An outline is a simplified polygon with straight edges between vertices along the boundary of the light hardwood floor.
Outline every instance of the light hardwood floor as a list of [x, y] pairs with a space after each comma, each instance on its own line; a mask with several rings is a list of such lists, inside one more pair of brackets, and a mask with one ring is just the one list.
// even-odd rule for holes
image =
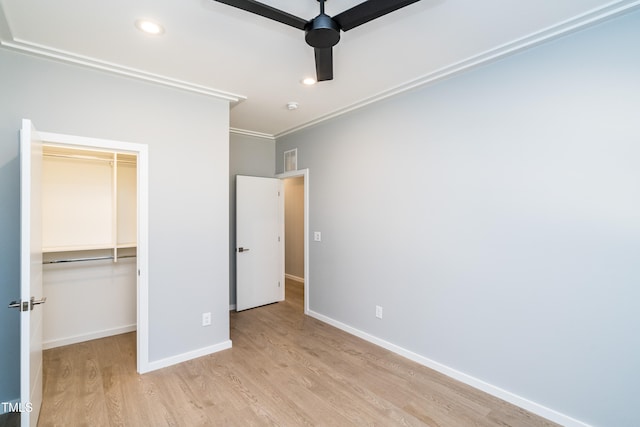
[[302, 308], [302, 285], [287, 280], [287, 301], [238, 313], [231, 312], [231, 337], [234, 348], [140, 376], [135, 371], [135, 333], [125, 334], [44, 351], [44, 399], [39, 426], [263, 426], [488, 426], [551, 426], [555, 424], [314, 319], [304, 316]]

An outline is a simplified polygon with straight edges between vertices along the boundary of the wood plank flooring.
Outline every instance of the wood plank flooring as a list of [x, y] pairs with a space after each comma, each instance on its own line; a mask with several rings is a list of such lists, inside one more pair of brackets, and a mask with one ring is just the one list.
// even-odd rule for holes
[[287, 280], [285, 302], [231, 314], [231, 349], [143, 375], [135, 373], [135, 332], [44, 351], [44, 400], [39, 423], [39, 427], [58, 426], [359, 426], [551, 426], [555, 424], [314, 319], [303, 315], [302, 284]]

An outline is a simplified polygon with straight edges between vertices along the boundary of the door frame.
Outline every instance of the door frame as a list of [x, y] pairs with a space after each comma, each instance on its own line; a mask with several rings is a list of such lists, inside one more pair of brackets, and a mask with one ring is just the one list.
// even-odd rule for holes
[[284, 180], [289, 178], [304, 177], [304, 226], [304, 288], [304, 314], [309, 314], [309, 296], [310, 282], [309, 271], [310, 267], [309, 260], [309, 193], [309, 169], [307, 168], [279, 174], [275, 174], [277, 179]]
[[44, 132], [39, 132], [40, 137], [44, 144], [49, 143], [75, 148], [85, 148], [123, 152], [137, 155], [137, 271], [138, 275], [137, 280], [137, 373], [144, 373], [152, 370], [149, 364], [149, 317], [148, 244], [148, 198], [149, 188], [148, 145], [143, 144], [54, 133]]

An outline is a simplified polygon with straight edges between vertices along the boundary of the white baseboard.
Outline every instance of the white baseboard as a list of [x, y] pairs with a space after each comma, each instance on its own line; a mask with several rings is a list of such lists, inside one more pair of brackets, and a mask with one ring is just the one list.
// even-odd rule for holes
[[137, 323], [125, 326], [114, 328], [68, 337], [50, 340], [43, 342], [43, 350], [59, 347], [100, 338], [136, 331], [137, 327]]
[[[0, 404], [0, 416], [9, 412], [9, 405], [6, 405]], [[7, 403], [12, 405], [13, 406], [14, 406], [19, 403], [20, 403], [20, 399], [12, 399], [14, 400], [4, 401], [0, 403]], [[6, 410], [5, 411], [5, 406], [8, 409]]]
[[452, 368], [391, 343], [326, 316], [310, 310], [308, 315], [342, 330], [393, 352], [475, 388], [508, 402], [531, 412], [542, 417], [567, 427], [591, 427], [590, 425], [532, 401]]
[[217, 344], [188, 352], [155, 361], [149, 362], [144, 373], [167, 367], [193, 359], [228, 349], [232, 347], [232, 341], [228, 340]]
[[304, 278], [300, 277], [290, 274], [285, 274], [285, 278], [287, 278], [294, 281], [302, 283], [304, 283]]

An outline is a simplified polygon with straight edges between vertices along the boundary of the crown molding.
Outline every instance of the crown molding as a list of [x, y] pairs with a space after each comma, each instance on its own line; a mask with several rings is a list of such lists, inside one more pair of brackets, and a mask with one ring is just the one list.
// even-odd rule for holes
[[[230, 133], [273, 140], [321, 123], [397, 95], [426, 86], [457, 74], [546, 42], [631, 11], [640, 7], [640, 0], [615, 0], [603, 6], [573, 17], [557, 24], [476, 55], [426, 74], [306, 122], [275, 134], [270, 134], [235, 128], [230, 129]], [[0, 6], [0, 46], [23, 52], [51, 58], [164, 85], [229, 101], [232, 105], [247, 100], [246, 96], [236, 94], [124, 66], [18, 39], [13, 37], [2, 8]]]
[[540, 44], [560, 37], [600, 22], [629, 12], [640, 7], [640, 0], [619, 0], [576, 16], [544, 29], [473, 56], [466, 59], [423, 75], [417, 78], [376, 94], [297, 126], [275, 134], [276, 139], [340, 116], [394, 96], [437, 82], [457, 74], [505, 57]]
[[123, 76], [132, 77], [138, 79], [213, 97], [228, 101], [233, 104], [246, 100], [246, 96], [231, 93], [177, 79], [172, 78], [117, 64], [74, 53], [11, 37], [6, 36], [11, 34], [5, 21], [2, 26], [0, 45], [13, 50], [27, 53], [85, 66]]
[[235, 134], [240, 135], [253, 137], [258, 138], [265, 139], [273, 141], [275, 140], [275, 136], [271, 134], [264, 133], [247, 130], [236, 128], [230, 128], [229, 130], [231, 134]]

